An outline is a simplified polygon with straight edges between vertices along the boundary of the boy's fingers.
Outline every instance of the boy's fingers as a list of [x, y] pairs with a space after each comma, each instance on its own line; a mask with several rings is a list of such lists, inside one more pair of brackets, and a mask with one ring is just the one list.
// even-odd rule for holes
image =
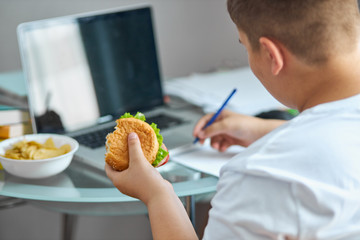
[[203, 128], [210, 119], [211, 119], [212, 115], [213, 114], [208, 114], [206, 115], [199, 120], [195, 126], [193, 131], [193, 135], [194, 137], [198, 137], [199, 132], [201, 132]]
[[225, 129], [226, 125], [222, 123], [224, 122], [218, 121], [220, 122], [215, 122], [211, 125], [204, 129], [201, 135], [202, 138], [210, 138], [221, 134], [225, 132], [227, 130]]
[[131, 161], [136, 161], [139, 159], [143, 158], [144, 155], [143, 154], [140, 142], [137, 134], [133, 132], [128, 135], [128, 139], [129, 157], [129, 161], [130, 159], [129, 166], [131, 163]]
[[114, 177], [115, 179], [115, 173], [116, 175], [117, 171], [113, 170], [111, 166], [110, 165], [106, 163], [105, 166], [105, 170], [106, 174], [111, 181], [113, 181]]

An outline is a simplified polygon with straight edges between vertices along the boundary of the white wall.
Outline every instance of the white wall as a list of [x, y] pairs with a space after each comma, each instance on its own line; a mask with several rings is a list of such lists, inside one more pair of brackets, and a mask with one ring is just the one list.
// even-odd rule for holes
[[[243, 47], [239, 45], [236, 30], [227, 13], [226, 6], [226, 0], [148, 0], [154, 7], [156, 30], [162, 70], [164, 79], [187, 75], [196, 72], [205, 72], [217, 70], [223, 68], [232, 68], [247, 65], [247, 58]], [[115, 7], [129, 4], [142, 3], [146, 1], [131, 0], [17, 0], [0, 0], [0, 28], [1, 40], [0, 49], [0, 72], [17, 70], [21, 68], [16, 35], [16, 26], [23, 22], [84, 12]]]

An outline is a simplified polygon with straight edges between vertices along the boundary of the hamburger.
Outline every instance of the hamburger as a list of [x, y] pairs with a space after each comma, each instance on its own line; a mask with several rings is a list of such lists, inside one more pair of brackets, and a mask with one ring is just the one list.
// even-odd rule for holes
[[145, 158], [147, 159], [152, 166], [157, 167], [164, 165], [169, 159], [169, 154], [163, 142], [163, 138], [160, 132], [160, 130], [155, 123], [147, 124], [145, 115], [139, 112], [134, 116], [129, 113], [126, 113], [119, 118], [116, 122], [117, 124], [114, 131], [106, 136], [106, 147], [105, 160], [114, 170], [121, 171], [127, 169], [129, 165], [128, 138], [129, 133], [134, 132], [138, 135]]

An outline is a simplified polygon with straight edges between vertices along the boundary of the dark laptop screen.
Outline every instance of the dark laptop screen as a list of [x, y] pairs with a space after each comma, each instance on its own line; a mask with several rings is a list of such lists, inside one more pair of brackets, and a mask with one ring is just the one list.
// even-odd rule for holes
[[139, 9], [93, 14], [80, 17], [65, 17], [24, 24], [19, 27], [19, 40], [23, 63], [28, 82], [31, 110], [34, 115], [38, 132], [54, 132], [63, 131], [68, 132], [94, 125], [104, 120], [111, 120], [126, 111], [140, 111], [161, 105], [163, 101], [158, 61], [150, 7], [144, 7]]

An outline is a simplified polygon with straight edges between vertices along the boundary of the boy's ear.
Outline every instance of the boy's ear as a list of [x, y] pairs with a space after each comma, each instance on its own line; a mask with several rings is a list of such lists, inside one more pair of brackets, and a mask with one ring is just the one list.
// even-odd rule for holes
[[281, 46], [275, 42], [270, 39], [265, 37], [261, 37], [259, 40], [260, 45], [263, 49], [264, 50], [266, 55], [269, 59], [271, 64], [271, 70], [272, 74], [277, 75], [278, 75], [281, 70], [283, 69], [284, 63], [284, 57], [281, 51]]

